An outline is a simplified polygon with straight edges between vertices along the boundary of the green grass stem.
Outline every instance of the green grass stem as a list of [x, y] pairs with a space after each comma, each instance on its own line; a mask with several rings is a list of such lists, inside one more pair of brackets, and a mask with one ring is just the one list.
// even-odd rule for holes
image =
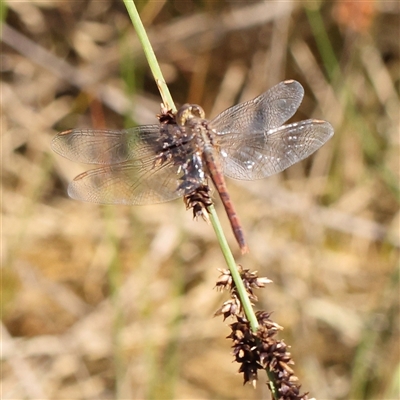
[[124, 2], [143, 49], [150, 68], [161, 95], [165, 108], [174, 112], [176, 112], [176, 108], [173, 100], [167, 85], [165, 81], [161, 70], [154, 52], [148, 37], [145, 29], [141, 20], [134, 2], [131, 0], [124, 0]]
[[[156, 57], [149, 40], [145, 29], [143, 25], [133, 0], [124, 0], [125, 5], [143, 48], [148, 62], [160, 92], [165, 107], [169, 110], [177, 111], [173, 100], [164, 79]], [[211, 223], [215, 232], [225, 259], [237, 289], [246, 317], [249, 321], [253, 331], [256, 331], [258, 327], [257, 319], [253, 309], [237, 267], [235, 260], [229, 247], [214, 207], [212, 205], [209, 209]]]

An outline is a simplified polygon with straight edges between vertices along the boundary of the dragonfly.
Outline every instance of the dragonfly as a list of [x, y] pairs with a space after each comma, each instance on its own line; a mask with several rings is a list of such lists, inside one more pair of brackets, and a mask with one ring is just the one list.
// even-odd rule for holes
[[301, 104], [304, 94], [303, 86], [295, 80], [285, 80], [253, 99], [230, 107], [211, 120], [207, 120], [201, 106], [185, 103], [166, 123], [161, 117], [158, 124], [144, 125], [121, 130], [73, 129], [58, 133], [51, 142], [52, 149], [60, 155], [75, 162], [98, 165], [98, 167], [82, 173], [73, 179], [68, 188], [69, 197], [79, 200], [103, 204], [145, 205], [169, 201], [177, 198], [190, 196], [211, 181], [219, 195], [242, 253], [248, 252], [242, 226], [226, 186], [224, 176], [241, 180], [256, 180], [278, 173], [312, 154], [330, 139], [334, 132], [332, 125], [324, 120], [311, 119], [285, 124], [295, 113]]

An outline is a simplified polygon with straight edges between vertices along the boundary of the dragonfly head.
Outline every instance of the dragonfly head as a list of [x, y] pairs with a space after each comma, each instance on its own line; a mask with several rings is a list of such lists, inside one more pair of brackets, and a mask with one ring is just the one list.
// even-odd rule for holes
[[185, 126], [188, 121], [194, 118], [198, 118], [203, 119], [205, 118], [205, 114], [203, 109], [198, 105], [192, 104], [185, 104], [177, 111], [176, 118], [177, 123], [181, 126]]

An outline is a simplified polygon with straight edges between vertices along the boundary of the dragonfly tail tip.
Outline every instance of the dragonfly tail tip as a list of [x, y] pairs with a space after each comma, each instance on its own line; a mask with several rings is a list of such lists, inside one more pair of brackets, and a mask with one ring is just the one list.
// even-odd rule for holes
[[248, 253], [249, 253], [249, 249], [247, 245], [245, 244], [240, 246], [242, 255]]

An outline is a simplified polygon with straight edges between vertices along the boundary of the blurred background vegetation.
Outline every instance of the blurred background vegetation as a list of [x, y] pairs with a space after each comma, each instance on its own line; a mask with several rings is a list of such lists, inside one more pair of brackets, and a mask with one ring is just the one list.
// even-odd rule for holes
[[[122, 1], [10, 1], [2, 3], [1, 95], [2, 180], [2, 399], [76, 398], [87, 399], [252, 399], [269, 398], [265, 375], [261, 374], [256, 390], [243, 384], [231, 354], [227, 323], [212, 315], [228, 297], [212, 289], [224, 262], [210, 226], [185, 211], [182, 201], [144, 207], [102, 206], [76, 202], [66, 197], [66, 183], [86, 168], [54, 155], [48, 146], [56, 132], [73, 127], [120, 128], [138, 123], [154, 123], [161, 101]], [[199, 103], [211, 118], [229, 106], [251, 98], [284, 79], [297, 79], [305, 88], [305, 98], [294, 120], [313, 118], [328, 120], [335, 128], [335, 137], [311, 158], [272, 178], [255, 182], [227, 182], [246, 232], [251, 254], [241, 257], [218, 199], [216, 205], [239, 264], [275, 281], [259, 293], [258, 309], [273, 311], [273, 320], [285, 328], [280, 337], [290, 344], [303, 390], [320, 399], [399, 399], [399, 161], [400, 7], [398, 1], [265, 1], [157, 1], [136, 2], [176, 104]]]

